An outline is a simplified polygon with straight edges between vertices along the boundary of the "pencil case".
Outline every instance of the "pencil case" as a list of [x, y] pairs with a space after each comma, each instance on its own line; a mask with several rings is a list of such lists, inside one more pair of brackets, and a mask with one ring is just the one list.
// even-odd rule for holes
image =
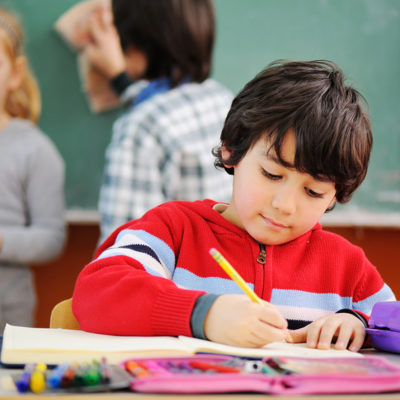
[[272, 357], [256, 360], [250, 360], [230, 356], [205, 354], [191, 356], [177, 357], [136, 358], [127, 360], [121, 365], [132, 374], [131, 389], [136, 392], [151, 393], [171, 393], [180, 394], [253, 392], [278, 395], [288, 394], [361, 393], [372, 393], [394, 391], [400, 390], [400, 368], [379, 357], [327, 358]]
[[391, 352], [400, 353], [400, 301], [395, 301], [391, 302], [377, 302], [373, 307], [369, 321], [369, 326], [366, 330], [370, 337], [372, 346], [380, 350]]

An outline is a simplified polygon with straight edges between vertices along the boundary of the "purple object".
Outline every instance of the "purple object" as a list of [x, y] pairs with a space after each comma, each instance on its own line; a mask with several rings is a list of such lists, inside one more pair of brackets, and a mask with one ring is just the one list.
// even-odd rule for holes
[[369, 321], [369, 326], [366, 330], [370, 337], [372, 346], [380, 350], [397, 353], [400, 353], [400, 301], [394, 301], [392, 302], [379, 302], [374, 305], [372, 311]]

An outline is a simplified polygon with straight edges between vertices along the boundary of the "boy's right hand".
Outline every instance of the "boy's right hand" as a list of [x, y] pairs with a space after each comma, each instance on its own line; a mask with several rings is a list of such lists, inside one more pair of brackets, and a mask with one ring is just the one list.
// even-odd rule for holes
[[234, 345], [244, 347], [260, 347], [268, 343], [275, 341], [284, 341], [289, 335], [287, 322], [280, 314], [274, 306], [267, 302], [263, 305], [252, 302], [247, 296], [243, 295], [229, 294], [231, 295], [221, 295], [215, 301], [208, 312], [204, 322], [204, 332], [207, 338], [212, 341], [230, 345]]

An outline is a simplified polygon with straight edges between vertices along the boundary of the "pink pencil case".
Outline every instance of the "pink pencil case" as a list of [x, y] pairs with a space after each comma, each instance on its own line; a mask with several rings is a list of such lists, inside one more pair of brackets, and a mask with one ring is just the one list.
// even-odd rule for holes
[[267, 393], [276, 395], [283, 394], [363, 393], [371, 393], [400, 391], [400, 368], [380, 357], [330, 358], [315, 358], [283, 357], [265, 358], [261, 360], [247, 360], [236, 357], [217, 355], [200, 354], [195, 356], [174, 357], [138, 358], [127, 360], [120, 365], [125, 366], [127, 362], [133, 362], [131, 389], [136, 392], [157, 393], [219, 393], [250, 392]]

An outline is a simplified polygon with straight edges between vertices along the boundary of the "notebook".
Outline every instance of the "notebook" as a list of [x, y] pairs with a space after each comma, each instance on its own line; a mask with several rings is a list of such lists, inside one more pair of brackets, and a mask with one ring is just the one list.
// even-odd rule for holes
[[64, 361], [75, 362], [84, 362], [105, 356], [110, 363], [117, 363], [131, 357], [162, 356], [173, 356], [188, 355], [200, 353], [208, 353], [225, 354], [260, 358], [270, 356], [291, 356], [315, 358], [320, 357], [363, 357], [361, 353], [356, 353], [345, 350], [326, 350], [310, 349], [304, 344], [292, 344], [281, 342], [270, 343], [262, 348], [248, 348], [224, 345], [204, 340], [182, 336], [178, 337], [160, 336], [149, 337], [133, 336], [114, 336], [90, 333], [79, 330], [19, 327], [7, 324], [4, 331], [1, 358], [2, 364], [19, 364], [43, 362], [49, 364], [56, 364]]

